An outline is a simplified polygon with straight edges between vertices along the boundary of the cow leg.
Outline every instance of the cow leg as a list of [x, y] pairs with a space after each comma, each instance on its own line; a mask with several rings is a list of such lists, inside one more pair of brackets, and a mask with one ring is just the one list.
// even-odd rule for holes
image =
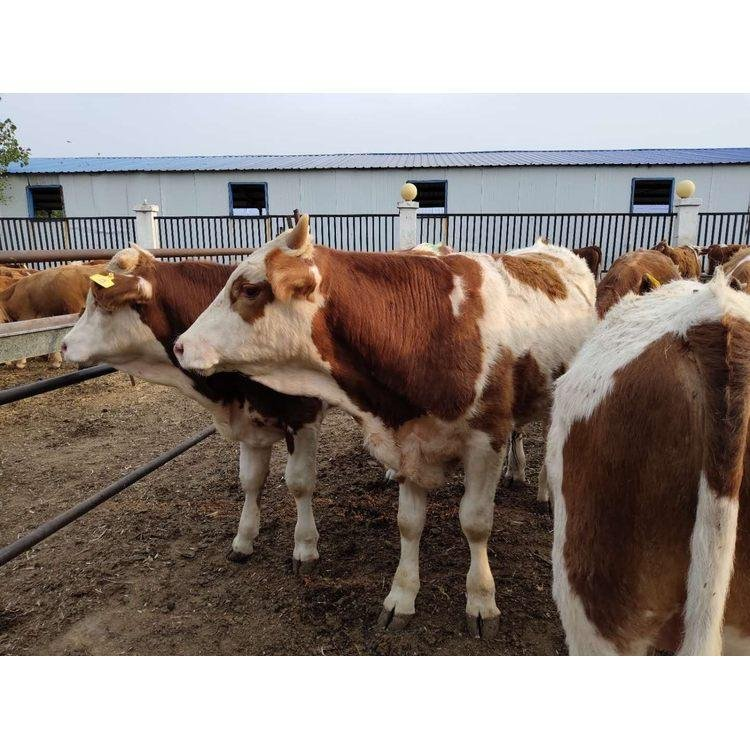
[[48, 359], [48, 366], [53, 369], [60, 369], [62, 362], [62, 354], [58, 351], [49, 354]]
[[401, 540], [401, 553], [399, 562], [390, 591], [384, 601], [383, 610], [378, 621], [381, 626], [391, 631], [401, 630], [409, 623], [415, 612], [415, 600], [420, 587], [419, 570], [419, 552], [420, 540], [425, 521], [426, 511], [426, 490], [405, 479], [399, 486], [399, 498], [398, 521]]
[[547, 437], [549, 430], [549, 421], [545, 419], [542, 423], [542, 433], [544, 437], [544, 446], [545, 453], [539, 473], [538, 478], [537, 501], [547, 505], [550, 515], [553, 516], [552, 497], [548, 482], [546, 458], [546, 451]]
[[319, 537], [315, 522], [312, 505], [312, 498], [316, 481], [316, 458], [318, 438], [318, 424], [306, 426], [296, 432], [293, 438], [293, 452], [290, 453], [285, 470], [285, 480], [288, 488], [295, 500], [297, 511], [297, 518], [294, 535], [293, 572], [308, 573], [317, 565], [319, 558], [317, 545]]
[[259, 497], [268, 473], [272, 447], [257, 447], [241, 442], [239, 468], [241, 485], [245, 493], [245, 499], [236, 536], [232, 543], [232, 548], [226, 557], [231, 561], [241, 563], [247, 561], [253, 552], [253, 543], [259, 533], [260, 517]]
[[487, 546], [492, 527], [494, 511], [494, 497], [501, 471], [501, 458], [499, 453], [492, 448], [489, 437], [484, 433], [475, 432], [468, 444], [464, 459], [465, 475], [465, 492], [460, 504], [459, 516], [462, 530], [469, 544], [471, 560], [467, 578], [467, 598], [466, 613], [469, 632], [474, 636], [488, 638], [497, 634], [500, 613], [495, 602], [495, 585], [488, 559]]
[[523, 441], [524, 436], [523, 432], [517, 431], [513, 431], [508, 441], [506, 457], [506, 464], [503, 477], [503, 485], [509, 487], [515, 484], [526, 484], [526, 478], [525, 474], [526, 460]]

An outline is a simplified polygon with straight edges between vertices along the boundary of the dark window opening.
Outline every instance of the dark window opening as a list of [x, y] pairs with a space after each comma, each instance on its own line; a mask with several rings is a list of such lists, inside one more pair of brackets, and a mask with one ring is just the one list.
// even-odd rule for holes
[[45, 219], [54, 218], [65, 218], [62, 186], [29, 186], [30, 204], [30, 213], [33, 218], [41, 218]]
[[232, 215], [262, 215], [268, 211], [267, 200], [267, 187], [265, 183], [230, 183], [230, 206]]
[[409, 180], [417, 187], [417, 195], [415, 200], [419, 203], [419, 213], [445, 213], [447, 205], [446, 197], [447, 191], [447, 181], [421, 181]]
[[673, 179], [633, 179], [631, 211], [635, 213], [669, 213], [672, 209]]

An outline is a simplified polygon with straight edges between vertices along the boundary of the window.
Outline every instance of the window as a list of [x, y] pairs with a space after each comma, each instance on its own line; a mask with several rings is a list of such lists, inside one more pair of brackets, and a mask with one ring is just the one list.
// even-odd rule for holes
[[416, 200], [419, 204], [419, 213], [445, 213], [447, 205], [447, 181], [424, 181], [408, 180], [416, 186], [417, 190]]
[[230, 201], [230, 211], [232, 215], [241, 216], [250, 216], [267, 214], [268, 210], [267, 193], [267, 183], [229, 183]]
[[674, 185], [674, 179], [632, 179], [631, 213], [669, 213], [672, 209], [672, 201]]
[[29, 215], [33, 218], [64, 218], [65, 214], [62, 187], [58, 185], [53, 186], [28, 186]]

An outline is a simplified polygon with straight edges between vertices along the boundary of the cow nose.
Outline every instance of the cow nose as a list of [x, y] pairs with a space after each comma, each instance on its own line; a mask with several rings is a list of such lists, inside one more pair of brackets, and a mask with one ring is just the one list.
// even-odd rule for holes
[[61, 354], [65, 355], [67, 350], [67, 345], [64, 341], [61, 345]]
[[181, 356], [184, 352], [184, 348], [183, 344], [179, 341], [174, 344], [173, 350], [176, 356]]

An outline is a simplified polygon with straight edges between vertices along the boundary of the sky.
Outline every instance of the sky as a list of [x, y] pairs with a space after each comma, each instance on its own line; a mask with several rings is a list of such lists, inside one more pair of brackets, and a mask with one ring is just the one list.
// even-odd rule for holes
[[454, 94], [7, 94], [0, 97], [0, 121], [8, 117], [18, 126], [18, 139], [38, 157], [272, 154], [298, 154], [364, 152], [468, 151], [522, 149], [557, 149], [719, 147], [750, 147], [750, 95], [734, 94]]

